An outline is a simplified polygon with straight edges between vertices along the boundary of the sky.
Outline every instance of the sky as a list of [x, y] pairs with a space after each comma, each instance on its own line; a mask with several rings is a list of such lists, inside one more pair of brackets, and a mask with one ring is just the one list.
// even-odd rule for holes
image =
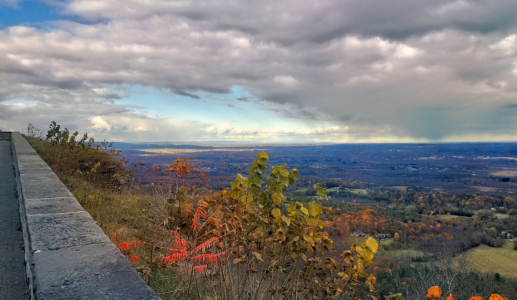
[[53, 121], [71, 130], [112, 141], [149, 142], [229, 141], [263, 143], [368, 143], [517, 141], [517, 0], [391, 0], [318, 0], [231, 1], [223, 0], [50, 0], [41, 1], [0, 0], [0, 130], [23, 130], [29, 122], [44, 129]]

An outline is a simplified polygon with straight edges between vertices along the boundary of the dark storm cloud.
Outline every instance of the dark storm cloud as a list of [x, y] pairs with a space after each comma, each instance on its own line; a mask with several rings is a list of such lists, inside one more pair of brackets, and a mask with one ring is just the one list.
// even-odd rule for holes
[[110, 19], [143, 18], [159, 15], [176, 15], [184, 17], [195, 23], [200, 23], [204, 27], [219, 30], [233, 30], [285, 45], [307, 42], [324, 43], [347, 35], [378, 36], [397, 40], [416, 35], [420, 36], [432, 32], [448, 29], [456, 29], [484, 34], [495, 32], [512, 30], [517, 22], [515, 15], [517, 3], [511, 0], [489, 1], [449, 1], [445, 0], [431, 1], [426, 0], [362, 1], [305, 1], [301, 6], [299, 1], [200, 1], [157, 1], [147, 4], [136, 1], [129, 1], [132, 5], [120, 5], [119, 1], [110, 1], [106, 4], [98, 5], [91, 1], [89, 6], [84, 0], [70, 1], [67, 11], [92, 19]]

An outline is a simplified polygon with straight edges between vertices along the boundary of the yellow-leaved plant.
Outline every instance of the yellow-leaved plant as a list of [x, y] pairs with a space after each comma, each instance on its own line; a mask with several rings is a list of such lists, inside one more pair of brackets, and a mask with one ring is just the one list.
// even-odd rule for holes
[[[284, 193], [289, 186], [293, 185], [299, 174], [296, 168], [289, 170], [285, 164], [272, 167], [268, 173], [268, 155], [264, 152], [260, 152], [247, 171], [248, 177], [238, 174], [231, 186], [229, 203], [235, 206], [235, 212], [242, 222], [243, 230], [240, 240], [236, 245], [234, 264], [240, 265], [245, 276], [238, 276], [242, 282], [236, 299], [245, 299], [249, 294], [251, 299], [277, 298], [290, 299], [338, 299], [343, 293], [358, 299], [365, 297], [356, 293], [355, 286], [364, 283], [369, 289], [371, 297], [375, 298], [375, 277], [365, 270], [371, 263], [377, 248], [377, 243], [372, 237], [360, 246], [353, 244], [351, 250], [345, 251], [336, 259], [323, 257], [326, 251], [335, 252], [332, 241], [323, 229], [323, 223], [320, 219], [323, 209], [321, 203], [315, 198], [305, 205], [299, 202], [287, 203]], [[328, 200], [325, 189], [315, 185], [319, 197]]]

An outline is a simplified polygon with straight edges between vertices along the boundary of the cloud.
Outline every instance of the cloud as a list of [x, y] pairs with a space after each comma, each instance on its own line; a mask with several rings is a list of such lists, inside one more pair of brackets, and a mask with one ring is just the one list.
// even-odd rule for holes
[[285, 76], [278, 75], [273, 78], [273, 80], [274, 82], [285, 86], [295, 86], [299, 84], [299, 81], [289, 75]]
[[[187, 96], [197, 105], [203, 100], [228, 106], [237, 105], [220, 94], [231, 94], [231, 87], [238, 86], [249, 92], [249, 96], [235, 97], [241, 104], [247, 101], [257, 105], [258, 109], [282, 118], [311, 122], [313, 128], [348, 128], [354, 132], [340, 130], [320, 131], [338, 140], [363, 140], [360, 136], [376, 139], [376, 134], [388, 132], [401, 140], [413, 139], [444, 140], [463, 134], [473, 134], [498, 131], [503, 139], [515, 127], [511, 116], [503, 118], [507, 123], [496, 122], [498, 108], [517, 99], [517, 21], [513, 12], [517, 10], [517, 3], [511, 0], [491, 1], [441, 1], [405, 0], [364, 2], [331, 0], [314, 2], [276, 1], [256, 2], [232, 1], [203, 1], [70, 0], [61, 4], [64, 12], [88, 20], [88, 24], [60, 21], [45, 29], [17, 26], [0, 31], [0, 60], [3, 76], [0, 86], [0, 100], [25, 99], [39, 101], [31, 117], [51, 120], [55, 117], [106, 134], [152, 133], [151, 128], [163, 128], [168, 120], [139, 114], [139, 108], [117, 104], [118, 100], [132, 94], [127, 85], [153, 86], [167, 93]], [[193, 119], [198, 125], [185, 127], [197, 138], [230, 137], [239, 134], [260, 139], [287, 135], [282, 131], [270, 131], [266, 134], [258, 128], [222, 128]], [[3, 117], [21, 126], [29, 117], [21, 117], [18, 122], [2, 111]], [[16, 114], [16, 109], [29, 112], [34, 108], [8, 106], [7, 110]], [[138, 126], [127, 121], [134, 117], [143, 123]], [[110, 90], [108, 86], [117, 86], [117, 92]], [[70, 118], [70, 114], [80, 114], [78, 118]], [[171, 138], [189, 138], [172, 134]], [[304, 136], [319, 136], [312, 132]], [[293, 138], [302, 136], [293, 132]]]

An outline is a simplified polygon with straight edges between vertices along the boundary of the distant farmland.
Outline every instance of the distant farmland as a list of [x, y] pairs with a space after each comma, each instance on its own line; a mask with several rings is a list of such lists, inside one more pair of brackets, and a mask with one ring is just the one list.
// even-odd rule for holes
[[493, 248], [486, 245], [482, 245], [469, 250], [463, 255], [467, 255], [467, 258], [471, 266], [474, 271], [483, 272], [499, 273], [502, 276], [517, 278], [517, 251], [512, 249], [514, 243], [507, 241], [503, 248]]

